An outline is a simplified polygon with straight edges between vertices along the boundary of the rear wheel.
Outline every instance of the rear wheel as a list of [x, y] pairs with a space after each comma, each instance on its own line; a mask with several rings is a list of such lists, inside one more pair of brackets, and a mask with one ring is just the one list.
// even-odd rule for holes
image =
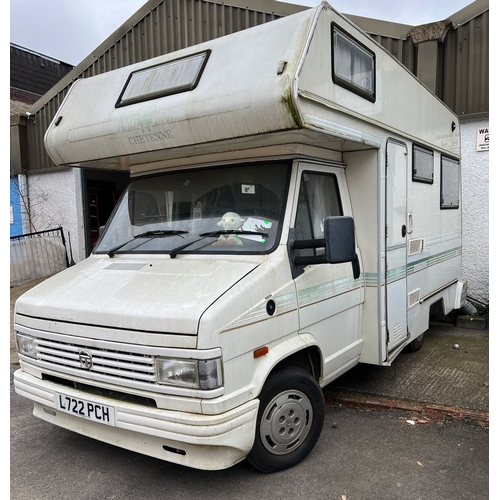
[[405, 349], [409, 352], [415, 352], [419, 351], [422, 347], [424, 340], [424, 334], [421, 334], [411, 342], [407, 345]]
[[305, 458], [316, 444], [323, 426], [325, 410], [324, 396], [316, 380], [304, 370], [293, 366], [282, 366], [271, 374], [265, 384], [259, 397], [260, 401], [256, 428], [255, 441], [248, 458], [251, 465], [259, 471], [267, 473], [274, 472], [294, 466]]

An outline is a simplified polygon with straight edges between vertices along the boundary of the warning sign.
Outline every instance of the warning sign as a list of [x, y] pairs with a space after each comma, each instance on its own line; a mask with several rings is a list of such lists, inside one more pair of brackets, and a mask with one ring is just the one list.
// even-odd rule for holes
[[477, 130], [476, 151], [489, 151], [489, 132], [487, 127], [482, 127], [484, 128], [478, 128]]

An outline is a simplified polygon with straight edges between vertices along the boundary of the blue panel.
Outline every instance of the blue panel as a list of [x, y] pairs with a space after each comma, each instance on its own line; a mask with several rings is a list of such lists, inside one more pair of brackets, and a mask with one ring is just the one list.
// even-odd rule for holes
[[11, 213], [13, 216], [13, 222], [11, 216], [10, 231], [10, 236], [18, 236], [23, 234], [21, 208], [21, 200], [19, 192], [17, 180], [11, 176], [10, 181], [10, 201]]

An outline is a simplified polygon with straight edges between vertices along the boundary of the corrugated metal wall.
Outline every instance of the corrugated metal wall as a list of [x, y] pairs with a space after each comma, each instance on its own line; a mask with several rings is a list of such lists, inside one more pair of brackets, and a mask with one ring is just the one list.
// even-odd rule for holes
[[380, 44], [414, 74], [416, 74], [417, 52], [417, 48], [410, 36], [405, 39], [405, 40], [393, 38], [377, 34], [370, 34], [370, 36]]
[[[468, 22], [449, 30], [446, 34], [443, 43], [439, 43], [439, 60], [438, 75], [439, 83], [436, 95], [458, 115], [469, 115], [489, 112], [489, 9]], [[410, 36], [403, 40], [375, 34], [370, 34], [375, 40], [383, 46], [410, 70], [413, 74], [417, 74], [418, 46]]]
[[465, 115], [488, 112], [489, 106], [489, 10], [468, 22], [448, 32], [443, 45], [443, 95], [439, 96], [457, 115]]
[[[77, 77], [88, 77], [177, 50], [221, 36], [229, 34], [279, 18], [288, 13], [285, 6], [280, 14], [269, 13], [202, 0], [166, 0], [159, 2], [102, 54], [97, 54], [95, 59]], [[460, 115], [488, 112], [489, 103], [488, 30], [489, 10], [453, 30], [449, 30], [443, 43], [440, 47], [440, 59], [438, 95], [453, 111]], [[28, 122], [28, 138], [31, 172], [55, 168], [44, 149], [43, 136], [66, 94], [68, 87], [62, 89], [36, 113], [36, 122]], [[404, 40], [373, 33], [370, 35], [399, 60], [413, 73], [417, 72], [418, 47], [409, 35]], [[303, 9], [302, 7], [288, 5], [288, 8]]]
[[171, 52], [228, 34], [271, 21], [281, 16], [270, 14], [197, 0], [171, 0], [160, 4], [144, 18], [120, 40], [83, 72], [82, 77], [91, 76]]
[[[468, 22], [451, 29], [447, 32], [443, 42], [439, 44], [439, 60], [438, 75], [439, 83], [436, 95], [458, 115], [469, 115], [489, 112], [489, 12], [488, 10]], [[410, 36], [403, 40], [377, 34], [370, 33], [370, 36], [383, 46], [413, 73], [417, 75], [418, 47]]]

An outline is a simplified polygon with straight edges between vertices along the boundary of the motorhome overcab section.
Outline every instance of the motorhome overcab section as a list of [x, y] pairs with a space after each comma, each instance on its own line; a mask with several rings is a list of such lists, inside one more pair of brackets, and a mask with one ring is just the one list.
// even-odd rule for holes
[[460, 135], [457, 117], [384, 49], [324, 2], [319, 7], [186, 49], [75, 82], [45, 135], [46, 148], [57, 166], [129, 170], [132, 179], [89, 258], [34, 287], [16, 302], [15, 325], [20, 364], [14, 378], [16, 392], [34, 401], [35, 416], [82, 434], [157, 458], [201, 469], [224, 469], [248, 457], [254, 468], [268, 473], [296, 465], [310, 453], [320, 435], [324, 418], [323, 387], [360, 362], [389, 366], [403, 349], [420, 350], [429, 322], [430, 305], [440, 303], [445, 314], [465, 301], [466, 283], [461, 277]]

